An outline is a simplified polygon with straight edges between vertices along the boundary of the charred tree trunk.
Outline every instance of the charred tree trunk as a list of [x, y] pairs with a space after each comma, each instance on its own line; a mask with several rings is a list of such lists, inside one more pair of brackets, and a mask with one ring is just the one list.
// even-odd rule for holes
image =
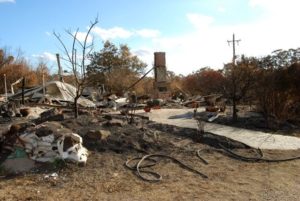
[[75, 97], [74, 100], [74, 112], [75, 118], [78, 118], [79, 113], [78, 115], [79, 112], [78, 111], [78, 98], [80, 97]]
[[237, 121], [237, 113], [236, 104], [236, 100], [237, 99], [233, 98], [233, 108], [232, 121], [235, 122]]
[[237, 111], [236, 107], [237, 101], [237, 89], [236, 76], [235, 69], [236, 71], [235, 65], [233, 62], [232, 77], [232, 85], [233, 89], [232, 98], [233, 109], [232, 114], [232, 121], [235, 122], [237, 121]]

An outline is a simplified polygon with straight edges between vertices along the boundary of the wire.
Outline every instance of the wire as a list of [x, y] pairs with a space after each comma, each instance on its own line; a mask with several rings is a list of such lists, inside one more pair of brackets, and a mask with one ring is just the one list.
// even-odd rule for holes
[[151, 72], [154, 68], [155, 67], [152, 68], [147, 72], [139, 79], [131, 85], [129, 85], [131, 86], [127, 88], [126, 91], [127, 91], [132, 88], [138, 83]]

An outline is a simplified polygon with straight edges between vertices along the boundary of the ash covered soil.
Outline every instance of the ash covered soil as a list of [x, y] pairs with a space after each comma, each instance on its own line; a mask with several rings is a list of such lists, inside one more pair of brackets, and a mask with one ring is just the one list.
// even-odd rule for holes
[[[201, 138], [196, 130], [179, 128], [172, 126], [157, 124], [141, 118], [135, 118], [132, 124], [128, 124], [125, 116], [98, 115], [87, 114], [81, 116], [76, 120], [67, 117], [61, 124], [82, 136], [84, 145], [90, 152], [86, 166], [82, 167], [72, 163], [65, 163], [60, 161], [50, 164], [43, 164], [31, 172], [17, 175], [3, 175], [0, 180], [0, 200], [131, 200], [271, 200], [299, 200], [300, 194], [300, 181], [299, 176], [300, 160], [277, 163], [245, 162], [229, 157], [218, 147], [218, 143], [223, 143], [237, 153], [247, 156], [253, 156], [255, 151], [240, 144], [226, 140], [213, 137]], [[168, 159], [158, 158], [158, 164], [150, 168], [162, 176], [162, 181], [155, 183], [147, 182], [140, 179], [135, 172], [123, 166], [128, 159], [147, 154], [165, 154], [173, 157], [206, 175], [206, 179], [184, 168]], [[265, 157], [277, 159], [300, 155], [299, 151], [264, 151]], [[92, 138], [87, 134], [91, 130], [108, 130], [111, 134], [104, 139]], [[200, 155], [208, 162], [207, 166], [196, 156], [196, 150], [204, 149]]]

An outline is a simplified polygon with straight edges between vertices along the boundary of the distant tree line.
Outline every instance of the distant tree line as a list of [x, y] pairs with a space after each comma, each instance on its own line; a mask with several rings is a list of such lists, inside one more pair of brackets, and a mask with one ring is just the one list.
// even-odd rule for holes
[[[278, 50], [273, 52], [269, 55], [259, 58], [242, 56], [236, 60], [236, 64], [228, 63], [224, 65], [223, 69], [219, 70], [215, 70], [207, 67], [201, 69], [186, 76], [183, 76], [177, 81], [183, 90], [187, 92], [191, 95], [206, 95], [220, 93], [229, 100], [232, 105], [237, 104], [246, 104], [255, 105], [258, 111], [262, 113], [269, 127], [275, 127], [287, 121], [299, 121], [300, 119], [300, 58], [300, 49], [290, 49], [288, 50]], [[237, 110], [235, 110], [233, 116], [233, 120], [238, 119]]]
[[[168, 76], [172, 93], [180, 92], [191, 96], [196, 95], [222, 94], [234, 106], [238, 104], [247, 104], [256, 106], [257, 110], [261, 112], [270, 126], [279, 125], [287, 121], [299, 121], [300, 111], [300, 49], [291, 49], [287, 50], [277, 50], [266, 56], [259, 58], [242, 56], [237, 59], [235, 64], [231, 63], [224, 64], [223, 69], [215, 70], [209, 67], [202, 68], [186, 76], [181, 75], [177, 75], [173, 72], [169, 71]], [[129, 47], [124, 44], [117, 46], [109, 41], [105, 41], [102, 48], [97, 51], [91, 51], [84, 58], [88, 60], [83, 67], [86, 72], [86, 81], [83, 85], [96, 87], [104, 85], [108, 92], [122, 95], [130, 85], [139, 79], [143, 74], [147, 65], [131, 52]], [[56, 79], [56, 76], [50, 75], [46, 62], [40, 61], [34, 68], [22, 57], [15, 58], [3, 48], [0, 51], [0, 77], [6, 74], [8, 87], [19, 78], [24, 76], [26, 79], [26, 87], [34, 86], [42, 83], [42, 74], [44, 73], [46, 81]], [[131, 90], [136, 91], [138, 95], [153, 94], [153, 77], [146, 77]], [[70, 83], [76, 85], [74, 75], [65, 76], [65, 81]], [[233, 121], [238, 118], [237, 110], [233, 110]], [[0, 93], [4, 93], [4, 86], [1, 82], [0, 87]], [[77, 77], [78, 81], [80, 81], [81, 77]]]
[[[23, 56], [19, 54], [17, 55], [19, 56], [15, 57], [6, 49], [8, 48], [0, 48], [0, 81], [1, 79], [0, 88], [0, 94], [3, 94], [5, 92], [4, 85], [4, 75], [6, 75], [6, 79], [8, 91], [8, 92], [12, 91], [10, 89], [11, 84], [24, 76], [26, 80], [25, 85], [26, 88], [32, 87], [42, 83], [42, 75], [44, 72], [44, 76], [46, 81], [50, 79], [50, 76], [48, 68], [46, 62], [42, 61], [41, 59], [36, 66], [32, 66]], [[21, 87], [21, 84], [17, 84], [19, 85], [14, 86], [16, 90]]]

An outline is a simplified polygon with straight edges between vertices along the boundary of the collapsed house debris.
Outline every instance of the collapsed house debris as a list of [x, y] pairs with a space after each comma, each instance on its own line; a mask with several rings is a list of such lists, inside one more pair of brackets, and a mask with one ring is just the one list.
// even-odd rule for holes
[[30, 159], [40, 162], [52, 162], [58, 159], [66, 160], [78, 163], [86, 163], [88, 155], [88, 151], [82, 144], [82, 139], [79, 135], [64, 127], [58, 122], [45, 122], [38, 125], [31, 123], [24, 123], [16, 124], [12, 125], [10, 129], [7, 133], [2, 136], [2, 152], [13, 154], [16, 150], [23, 149], [27, 154]]
[[70, 160], [74, 162], [82, 163], [86, 163], [87, 159], [88, 153], [87, 149], [83, 147], [82, 142], [82, 138], [78, 134], [74, 133], [69, 129], [63, 128], [60, 123], [54, 122], [46, 122], [37, 126], [33, 129], [26, 130], [20, 135], [20, 139], [25, 145], [26, 152], [29, 153], [30, 157], [34, 160], [42, 162], [52, 162], [56, 159]]
[[[38, 102], [59, 103], [62, 105], [69, 103], [73, 103], [74, 102], [74, 98], [76, 95], [76, 88], [70, 84], [58, 81], [51, 81], [45, 84], [45, 96], [43, 93], [43, 86], [40, 86], [25, 90], [24, 95], [24, 99], [28, 101], [29, 102]], [[95, 104], [91, 101], [83, 97], [78, 98], [78, 103], [80, 106], [94, 108]], [[19, 92], [9, 97], [9, 100], [16, 101], [21, 101], [22, 97], [22, 92]]]

